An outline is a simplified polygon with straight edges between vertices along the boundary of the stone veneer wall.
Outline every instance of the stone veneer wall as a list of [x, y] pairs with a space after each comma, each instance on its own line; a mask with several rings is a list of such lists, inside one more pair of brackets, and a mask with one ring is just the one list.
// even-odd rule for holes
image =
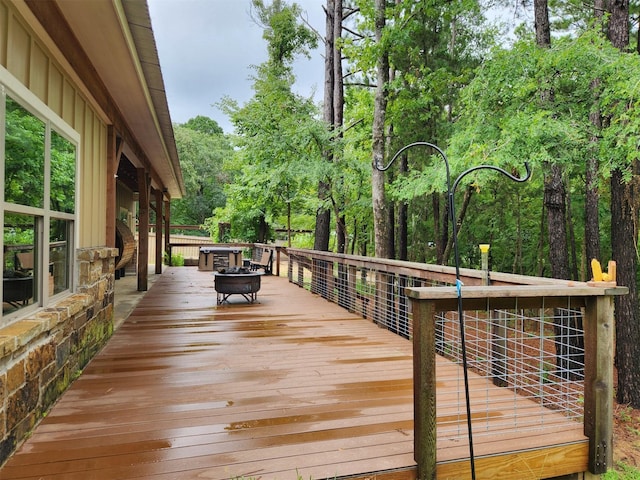
[[5, 461], [36, 425], [43, 415], [78, 376], [89, 361], [102, 348], [113, 332], [114, 306], [114, 270], [118, 249], [104, 247], [77, 249], [76, 256], [78, 287], [76, 292], [5, 327], [0, 329], [0, 466]]

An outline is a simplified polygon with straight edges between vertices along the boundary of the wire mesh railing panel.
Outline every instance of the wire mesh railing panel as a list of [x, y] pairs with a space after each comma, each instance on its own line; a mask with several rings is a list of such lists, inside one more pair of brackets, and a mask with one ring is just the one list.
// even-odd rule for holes
[[[561, 424], [569, 419], [582, 421], [584, 392], [584, 348], [581, 311], [569, 308], [504, 309], [492, 308], [488, 298], [486, 309], [464, 312], [464, 320], [467, 360], [470, 378], [470, 395], [474, 435], [486, 435], [509, 431], [523, 431]], [[430, 278], [429, 272], [358, 259], [354, 261], [338, 256], [334, 259], [289, 255], [289, 280], [407, 339], [413, 336], [413, 318], [410, 302], [406, 294], [406, 288], [452, 285], [456, 278], [436, 273]], [[438, 433], [452, 437], [466, 437], [466, 414], [460, 333], [458, 312], [440, 312], [435, 319], [436, 353], [446, 361], [437, 361], [437, 389]]]
[[405, 291], [408, 287], [431, 286], [436, 284], [423, 278], [376, 269], [371, 266], [354, 265], [346, 262], [319, 260], [290, 256], [289, 267], [289, 279], [300, 286], [363, 317], [406, 338], [410, 338], [412, 334], [412, 319], [410, 303]]
[[[568, 309], [495, 310], [490, 309], [479, 311], [468, 311], [464, 313], [465, 338], [468, 368], [470, 372], [470, 404], [473, 412], [480, 412], [477, 417], [472, 413], [475, 435], [492, 434], [504, 429], [511, 431], [523, 431], [561, 423], [567, 419], [582, 421], [584, 392], [584, 350], [580, 311]], [[462, 353], [459, 324], [457, 312], [443, 312], [436, 317], [436, 350], [439, 355], [462, 367]], [[438, 402], [438, 412], [445, 408], [452, 411], [452, 422], [438, 424], [441, 430], [455, 429], [449, 433], [466, 435], [466, 431], [458, 433], [460, 418], [466, 419], [464, 399], [452, 398], [450, 402]], [[439, 382], [454, 382], [461, 392], [464, 382], [462, 368], [452, 369], [437, 364], [444, 372], [436, 374]]]

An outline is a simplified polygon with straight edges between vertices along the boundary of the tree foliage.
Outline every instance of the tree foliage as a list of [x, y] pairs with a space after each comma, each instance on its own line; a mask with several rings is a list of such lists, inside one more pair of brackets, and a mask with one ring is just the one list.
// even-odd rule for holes
[[269, 60], [256, 67], [253, 86], [254, 96], [242, 107], [229, 97], [222, 100], [221, 107], [230, 117], [236, 129], [236, 151], [226, 167], [236, 178], [236, 183], [227, 186], [228, 201], [225, 209], [219, 209], [208, 224], [213, 227], [215, 221], [231, 222], [231, 233], [234, 238], [265, 241], [269, 235], [264, 229], [280, 217], [291, 219], [291, 211], [304, 215], [314, 211], [313, 186], [317, 182], [321, 153], [327, 137], [327, 130], [318, 117], [318, 109], [311, 99], [304, 98], [292, 92], [294, 77], [290, 68], [293, 59], [315, 45], [315, 38], [307, 28], [297, 22], [299, 10], [296, 6], [291, 7], [275, 0], [269, 7], [259, 0], [253, 1], [257, 16], [265, 27], [264, 39], [268, 42]]
[[[469, 266], [473, 266], [475, 243], [491, 241], [494, 269], [549, 275], [540, 171], [546, 161], [563, 165], [571, 203], [569, 216], [575, 227], [576, 250], [580, 256], [582, 237], [585, 159], [596, 154], [601, 163], [600, 187], [603, 255], [608, 255], [608, 173], [617, 165], [631, 178], [631, 162], [638, 156], [634, 134], [638, 129], [633, 107], [636, 96], [637, 56], [622, 54], [609, 46], [597, 27], [586, 29], [590, 9], [563, 2], [564, 11], [552, 3], [554, 38], [552, 48], [542, 51], [536, 48], [531, 24], [519, 30], [519, 37], [513, 45], [497, 46], [496, 28], [482, 21], [485, 4], [471, 0], [454, 5], [437, 2], [388, 2], [389, 21], [380, 45], [373, 41], [373, 2], [355, 1], [345, 8], [358, 13], [350, 16], [348, 32], [341, 41], [347, 67], [344, 129], [340, 145], [341, 163], [318, 162], [327, 133], [315, 123], [316, 110], [291, 93], [292, 78], [287, 62], [270, 62], [255, 68], [254, 98], [242, 107], [227, 98], [223, 104], [236, 125], [238, 151], [233, 160], [238, 183], [228, 188], [237, 214], [246, 201], [245, 220], [263, 217], [283, 228], [282, 212], [295, 203], [287, 187], [292, 186], [305, 200], [293, 209], [305, 214], [315, 207], [316, 178], [332, 178], [332, 193], [327, 201], [339, 201], [350, 227], [350, 241], [363, 241], [356, 253], [367, 251], [364, 245], [372, 238], [369, 181], [375, 57], [378, 49], [387, 44], [394, 76], [387, 87], [389, 102], [387, 124], [393, 128], [386, 155], [415, 140], [430, 140], [446, 148], [454, 176], [470, 166], [488, 163], [521, 173], [525, 160], [534, 166], [534, 180], [527, 185], [508, 186], [493, 174], [479, 173], [469, 178], [475, 187], [468, 217], [460, 232], [461, 244], [468, 243]], [[446, 218], [442, 193], [446, 187], [444, 164], [427, 150], [410, 151], [408, 174], [392, 169], [387, 179], [392, 201], [408, 204], [408, 236], [413, 239], [409, 259], [436, 262], [436, 252], [427, 245], [442, 243], [436, 224]], [[595, 132], [588, 115], [594, 109], [592, 80], [597, 76], [602, 79], [597, 95], [604, 116], [609, 120], [602, 132]], [[538, 94], [542, 86], [555, 90], [554, 106], [545, 105]], [[586, 274], [586, 258], [578, 258], [582, 279]], [[267, 33], [272, 40], [278, 30], [272, 22]], [[273, 53], [281, 50], [271, 50], [270, 59], [292, 57]], [[504, 215], [504, 206], [515, 207], [513, 215]], [[284, 5], [275, 1], [264, 14]], [[564, 37], [556, 36], [570, 27], [574, 30]], [[517, 258], [513, 258], [513, 245], [520, 245]], [[560, 26], [560, 19], [571, 19]]]
[[206, 117], [198, 116], [181, 125], [177, 124], [174, 128], [176, 143], [181, 163], [187, 195], [182, 199], [175, 200], [171, 204], [171, 217], [173, 225], [203, 225], [206, 219], [212, 215], [214, 209], [225, 205], [226, 199], [224, 192], [224, 186], [232, 181], [228, 173], [223, 170], [223, 163], [233, 155], [231, 144], [215, 121]]

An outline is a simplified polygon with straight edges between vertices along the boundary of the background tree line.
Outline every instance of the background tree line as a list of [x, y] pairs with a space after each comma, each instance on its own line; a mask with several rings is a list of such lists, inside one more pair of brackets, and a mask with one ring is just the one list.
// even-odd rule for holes
[[[596, 0], [590, 5], [572, 0], [557, 0], [551, 7], [543, 0], [517, 7], [530, 15], [515, 28], [513, 41], [506, 43], [504, 30], [485, 16], [497, 4], [482, 0], [447, 2], [432, 0], [325, 0], [326, 31], [314, 32], [304, 21], [298, 6], [281, 1], [252, 0], [252, 15], [263, 26], [269, 60], [254, 68], [253, 98], [242, 106], [228, 97], [219, 104], [233, 122], [236, 132], [228, 137], [218, 131], [201, 132], [193, 125], [178, 126], [176, 138], [183, 162], [198, 149], [186, 155], [186, 143], [199, 141], [216, 166], [208, 172], [197, 171], [205, 162], [196, 159], [187, 169], [185, 177], [203, 197], [216, 197], [196, 220], [214, 230], [219, 222], [230, 222], [230, 239], [265, 242], [273, 237], [273, 227], [314, 230], [302, 245], [318, 249], [441, 264], [452, 262], [444, 163], [427, 148], [410, 149], [386, 174], [375, 170], [374, 163], [385, 164], [399, 148], [416, 141], [430, 141], [447, 151], [453, 176], [474, 165], [491, 164], [518, 173], [526, 161], [532, 164], [535, 177], [525, 185], [513, 184], [488, 172], [469, 177], [456, 196], [462, 265], [476, 268], [479, 264], [478, 243], [490, 243], [492, 270], [579, 280], [590, 279], [590, 258], [618, 261], [618, 284], [629, 286], [630, 295], [616, 298], [617, 328], [618, 401], [640, 407], [640, 326], [637, 296], [637, 194], [640, 63], [628, 0]], [[325, 44], [324, 102], [319, 106], [293, 92], [292, 61], [319, 43]], [[184, 216], [199, 209], [185, 205]], [[501, 6], [513, 15], [514, 7]]]

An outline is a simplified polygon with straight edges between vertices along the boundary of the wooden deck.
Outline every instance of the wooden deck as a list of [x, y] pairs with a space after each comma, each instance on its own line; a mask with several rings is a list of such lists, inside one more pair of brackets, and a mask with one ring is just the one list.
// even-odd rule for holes
[[[412, 343], [276, 277], [263, 277], [257, 303], [249, 305], [241, 296], [231, 296], [229, 305], [217, 305], [211, 272], [200, 272], [193, 268], [169, 268], [152, 287], [125, 322], [19, 450], [0, 471], [0, 479], [197, 479], [259, 478], [285, 480], [351, 477], [395, 480], [414, 479], [412, 356]], [[539, 431], [516, 434], [507, 430], [475, 439], [477, 479], [538, 479], [586, 470], [588, 451], [581, 425], [558, 418], [558, 423], [551, 422]], [[467, 442], [446, 436], [438, 439], [438, 479], [470, 478]], [[438, 402], [458, 390], [456, 382], [438, 384]], [[438, 373], [454, 366], [438, 359]], [[451, 412], [438, 410], [438, 418], [450, 420]], [[490, 392], [500, 402], [500, 388]]]

